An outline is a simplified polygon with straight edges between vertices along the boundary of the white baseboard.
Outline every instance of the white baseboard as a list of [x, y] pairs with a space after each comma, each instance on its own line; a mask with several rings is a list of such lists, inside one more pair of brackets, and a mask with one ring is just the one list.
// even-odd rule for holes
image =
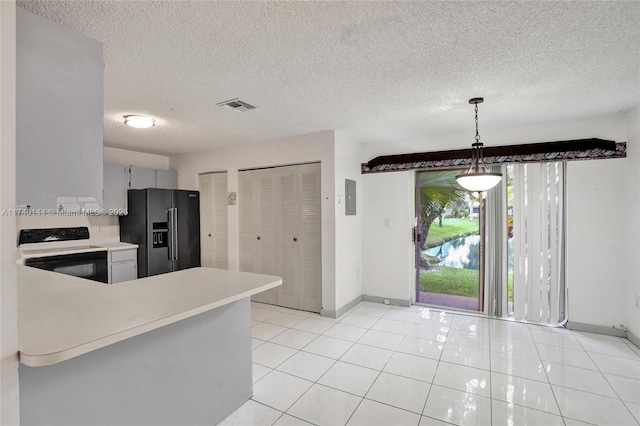
[[408, 307], [412, 305], [411, 300], [395, 299], [386, 298], [377, 296], [371, 296], [363, 294], [363, 295], [357, 297], [336, 311], [324, 309], [322, 309], [320, 315], [332, 318], [337, 318], [344, 314], [355, 306], [362, 301], [366, 301], [371, 302], [384, 304], [387, 300], [387, 304]]
[[361, 297], [365, 301], [379, 303], [385, 303], [386, 300], [389, 303], [387, 304], [407, 307], [411, 307], [411, 300], [397, 299], [386, 298], [378, 296], [371, 296], [366, 294]]
[[600, 326], [596, 325], [582, 323], [578, 323], [569, 321], [565, 324], [565, 328], [572, 330], [579, 331], [601, 334], [614, 336], [619, 337], [627, 337], [627, 332], [613, 327]]
[[627, 338], [631, 342], [637, 347], [640, 348], [640, 339], [629, 330], [622, 330], [612, 327], [600, 326], [588, 324], [571, 322], [567, 322], [565, 326], [566, 328], [571, 330], [588, 332], [601, 334]]
[[640, 338], [639, 338], [634, 334], [630, 331], [627, 331], [627, 336], [626, 336], [636, 347], [640, 348]]
[[323, 309], [321, 311], [320, 315], [332, 318], [337, 318], [344, 314], [363, 300], [363, 296], [360, 295], [336, 311]]

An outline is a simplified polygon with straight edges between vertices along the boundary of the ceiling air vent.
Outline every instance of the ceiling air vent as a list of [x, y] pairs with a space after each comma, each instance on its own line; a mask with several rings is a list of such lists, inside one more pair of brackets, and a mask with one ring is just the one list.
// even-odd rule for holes
[[256, 106], [252, 105], [237, 98], [218, 103], [217, 106], [228, 108], [234, 111], [239, 112], [243, 112], [251, 110], [256, 108]]

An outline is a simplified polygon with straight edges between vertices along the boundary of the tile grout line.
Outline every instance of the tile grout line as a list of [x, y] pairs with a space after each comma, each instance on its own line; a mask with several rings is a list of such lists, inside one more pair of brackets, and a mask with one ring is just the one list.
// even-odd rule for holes
[[[586, 350], [581, 342], [578, 339], [578, 342], [585, 352], [589, 358], [594, 364], [598, 370], [597, 370], [602, 376], [607, 383], [611, 388], [618, 398], [616, 399], [621, 402], [623, 406], [626, 410], [628, 414], [630, 414], [632, 419], [636, 420], [636, 423], [640, 424], [639, 422], [629, 408], [625, 403], [620, 397], [618, 393], [609, 382], [604, 372], [601, 370], [599, 365], [593, 360], [591, 352]], [[611, 356], [618, 359], [623, 357], [617, 357]], [[601, 355], [610, 356], [606, 354], [599, 354]], [[623, 377], [625, 376], [620, 376]], [[615, 398], [610, 398], [613, 399]]]
[[[313, 382], [309, 389], [315, 384], [326, 386], [318, 383], [327, 372], [336, 365], [338, 361], [344, 362], [352, 365], [356, 365], [365, 368], [371, 368], [351, 363], [345, 361], [341, 361], [342, 356], [356, 344], [387, 350], [391, 351], [391, 355], [389, 358], [380, 369], [378, 369], [376, 377], [366, 391], [362, 397], [349, 392], [345, 392], [360, 398], [361, 399], [356, 407], [349, 417], [350, 420], [362, 403], [365, 398], [375, 402], [391, 407], [405, 411], [409, 413], [418, 414], [419, 418], [426, 417], [432, 418], [433, 417], [423, 415], [426, 407], [426, 404], [433, 389], [435, 377], [442, 361], [442, 356], [448, 345], [453, 344], [448, 340], [449, 333], [452, 329], [451, 326], [458, 316], [457, 313], [452, 313], [452, 318], [447, 333], [447, 338], [444, 343], [442, 349], [440, 351], [437, 359], [430, 357], [419, 357], [422, 358], [434, 360], [437, 362], [435, 372], [430, 382], [424, 382], [431, 384], [425, 400], [421, 413], [417, 413], [388, 403], [372, 400], [366, 397], [366, 396], [370, 391], [373, 386], [380, 377], [384, 371], [384, 369], [392, 357], [397, 353], [401, 354], [418, 356], [410, 353], [400, 352], [397, 349], [405, 338], [410, 337], [421, 340], [432, 340], [408, 335], [409, 330], [413, 325], [428, 326], [433, 326], [430, 324], [415, 323], [420, 316], [419, 314], [411, 322], [388, 318], [383, 317], [392, 310], [387, 309], [380, 316], [376, 316], [364, 314], [357, 314], [360, 315], [367, 316], [372, 318], [376, 318], [375, 322], [367, 328], [362, 327], [349, 324], [342, 324], [345, 325], [362, 329], [366, 332], [372, 330], [393, 335], [400, 336], [400, 342], [392, 349], [382, 348], [364, 343], [360, 343], [359, 341], [364, 335], [359, 337], [354, 343], [354, 341], [331, 336], [326, 336], [324, 333], [342, 322], [342, 320], [336, 321], [330, 328], [319, 334], [313, 333], [317, 335], [312, 340], [300, 349], [296, 348], [291, 348], [287, 346], [271, 342], [275, 338], [289, 329], [292, 329], [297, 323], [286, 328], [266, 342], [270, 342], [275, 345], [283, 346], [295, 350], [294, 354], [284, 360], [284, 361], [274, 368], [264, 366], [272, 371], [275, 370], [299, 379], [308, 380], [276, 369], [282, 365], [282, 364], [300, 352], [306, 352], [303, 349], [314, 341], [316, 341], [318, 337], [323, 336], [351, 343], [351, 346], [338, 359], [327, 357], [334, 360], [333, 364], [315, 381]], [[576, 339], [582, 351], [587, 354], [588, 357], [595, 366], [596, 370], [585, 369], [589, 371], [598, 371], [602, 377], [604, 377], [606, 382], [613, 390], [617, 398], [614, 398], [591, 392], [587, 392], [595, 395], [620, 401], [632, 417], [635, 418], [618, 393], [613, 387], [598, 365], [593, 360], [591, 352], [585, 349], [583, 343], [572, 334], [570, 335]], [[403, 333], [397, 333], [374, 329], [373, 326], [383, 319], [400, 323], [409, 324], [409, 328]], [[545, 362], [542, 358], [538, 344], [540, 343], [533, 337], [533, 333], [530, 327], [527, 327], [531, 340], [535, 347], [538, 361], [542, 363], [543, 367]], [[564, 418], [554, 391], [545, 367], [545, 376], [547, 380], [547, 383], [551, 389], [557, 406], [560, 412], [560, 417]], [[495, 336], [490, 329], [488, 334], [489, 340], [489, 355], [493, 354], [493, 343], [491, 337]], [[494, 366], [491, 355], [489, 358], [489, 377], [493, 373], [498, 373], [493, 371]], [[552, 413], [518, 404], [513, 404], [521, 407], [548, 414], [555, 415]], [[343, 319], [348, 315], [356, 313], [358, 305], [344, 315]], [[551, 347], [569, 349], [562, 345], [554, 344], [549, 345], [547, 341], [546, 345]], [[418, 379], [394, 373], [387, 373], [391, 375], [416, 380]], [[628, 359], [632, 359], [634, 358], [616, 357], [615, 355], [611, 355], [604, 353], [600, 355], [616, 358]], [[490, 403], [490, 418], [493, 423], [493, 403]], [[269, 323], [268, 318], [263, 321], [257, 321], [260, 323], [265, 323], [283, 327], [285, 327], [278, 324]], [[462, 345], [462, 346], [478, 351], [482, 348]], [[580, 390], [571, 387], [556, 385], [560, 387], [575, 390]], [[344, 393], [345, 391], [328, 386], [327, 387]], [[562, 365], [567, 365], [576, 368], [581, 368], [581, 367], [560, 363]], [[280, 419], [285, 414], [287, 414], [285, 410], [278, 419]], [[512, 339], [510, 340], [526, 341], [525, 339]], [[300, 396], [288, 409], [295, 404], [300, 398]], [[483, 337], [483, 333], [478, 333], [478, 337]], [[520, 377], [524, 380], [532, 380], [525, 377]], [[490, 381], [490, 390], [494, 382]], [[496, 333], [495, 337], [503, 337]], [[446, 388], [457, 390], [457, 389], [444, 386]], [[301, 396], [305, 394], [309, 390], [307, 389]], [[493, 396], [488, 399], [494, 401]], [[437, 343], [437, 339], [435, 339], [433, 343]], [[458, 365], [465, 365], [463, 364], [452, 363]], [[315, 354], [316, 355], [325, 357], [323, 355]], [[611, 373], [615, 376], [619, 375]], [[300, 322], [305, 321], [303, 320], [299, 321]], [[305, 331], [304, 329], [299, 331]], [[255, 340], [261, 340], [260, 338]], [[553, 361], [547, 361], [551, 363]], [[501, 400], [495, 400], [502, 402]], [[460, 316], [465, 317], [466, 315]], [[622, 377], [627, 377], [625, 376], [619, 376]], [[602, 340], [606, 342], [603, 338]], [[597, 352], [593, 354], [598, 354]], [[263, 364], [255, 363], [261, 365]], [[257, 381], [263, 380], [261, 379]]]

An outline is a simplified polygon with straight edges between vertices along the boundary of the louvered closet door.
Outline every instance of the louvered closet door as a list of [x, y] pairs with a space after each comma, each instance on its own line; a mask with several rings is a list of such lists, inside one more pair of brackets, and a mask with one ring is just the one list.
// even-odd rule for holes
[[[239, 197], [238, 201], [239, 213], [239, 261], [240, 271], [277, 275], [276, 253], [275, 240], [276, 235], [275, 214], [275, 187], [276, 179], [271, 170], [255, 170], [239, 172]], [[277, 304], [277, 289], [271, 289], [253, 296], [251, 300], [272, 304]]]
[[198, 189], [200, 192], [200, 222], [201, 259], [201, 263], [203, 267], [213, 267], [213, 239], [209, 237], [212, 233], [212, 216], [211, 183], [210, 175], [206, 175], [200, 175], [198, 178]]
[[298, 166], [277, 168], [278, 191], [277, 195], [278, 203], [278, 218], [277, 222], [278, 238], [277, 246], [278, 272], [283, 279], [283, 283], [278, 289], [278, 304], [285, 307], [300, 308], [299, 251], [299, 219], [298, 192]]
[[239, 191], [238, 198], [239, 232], [239, 270], [245, 272], [250, 272], [259, 273], [259, 240], [257, 240], [258, 232], [258, 185], [257, 172], [251, 171], [240, 172], [238, 178]]
[[281, 276], [284, 282], [281, 286], [254, 296], [252, 300], [298, 309], [321, 312], [321, 266], [320, 163], [300, 166], [290, 166], [239, 173], [240, 266], [239, 270]]
[[211, 198], [211, 210], [213, 215], [212, 222], [211, 236], [207, 238], [212, 239], [213, 252], [212, 255], [212, 268], [228, 269], [228, 223], [227, 218], [228, 214], [227, 191], [227, 173], [214, 173], [210, 175], [212, 193]]
[[227, 230], [227, 177], [226, 173], [211, 173], [198, 176], [198, 187], [200, 192], [201, 252], [201, 262], [202, 266], [226, 269], [228, 268]]
[[321, 243], [321, 205], [320, 164], [310, 164], [298, 166], [298, 196], [299, 220], [298, 239], [299, 267], [298, 272], [299, 286], [299, 309], [316, 312], [320, 312], [322, 307], [321, 294], [322, 285], [321, 266], [322, 262]]
[[[255, 237], [259, 244], [259, 272], [268, 275], [279, 275], [277, 268], [276, 225], [276, 199], [277, 177], [271, 169], [257, 171], [258, 199], [258, 235]], [[271, 304], [278, 304], [278, 288], [274, 288], [263, 292], [256, 295], [253, 300]]]

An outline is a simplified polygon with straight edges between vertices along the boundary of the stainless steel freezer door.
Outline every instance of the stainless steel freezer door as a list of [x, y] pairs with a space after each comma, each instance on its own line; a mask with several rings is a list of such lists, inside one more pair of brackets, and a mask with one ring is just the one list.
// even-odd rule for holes
[[153, 247], [153, 231], [164, 231], [168, 225], [168, 211], [171, 207], [172, 195], [170, 190], [156, 189], [146, 189], [147, 195], [147, 231], [148, 269], [148, 276], [171, 272], [171, 268], [172, 264], [169, 258], [169, 251], [168, 247]]
[[173, 205], [177, 210], [177, 251], [176, 255], [177, 259], [173, 261], [173, 271], [178, 270], [201, 266], [200, 235], [200, 218], [199, 191], [173, 190]]

